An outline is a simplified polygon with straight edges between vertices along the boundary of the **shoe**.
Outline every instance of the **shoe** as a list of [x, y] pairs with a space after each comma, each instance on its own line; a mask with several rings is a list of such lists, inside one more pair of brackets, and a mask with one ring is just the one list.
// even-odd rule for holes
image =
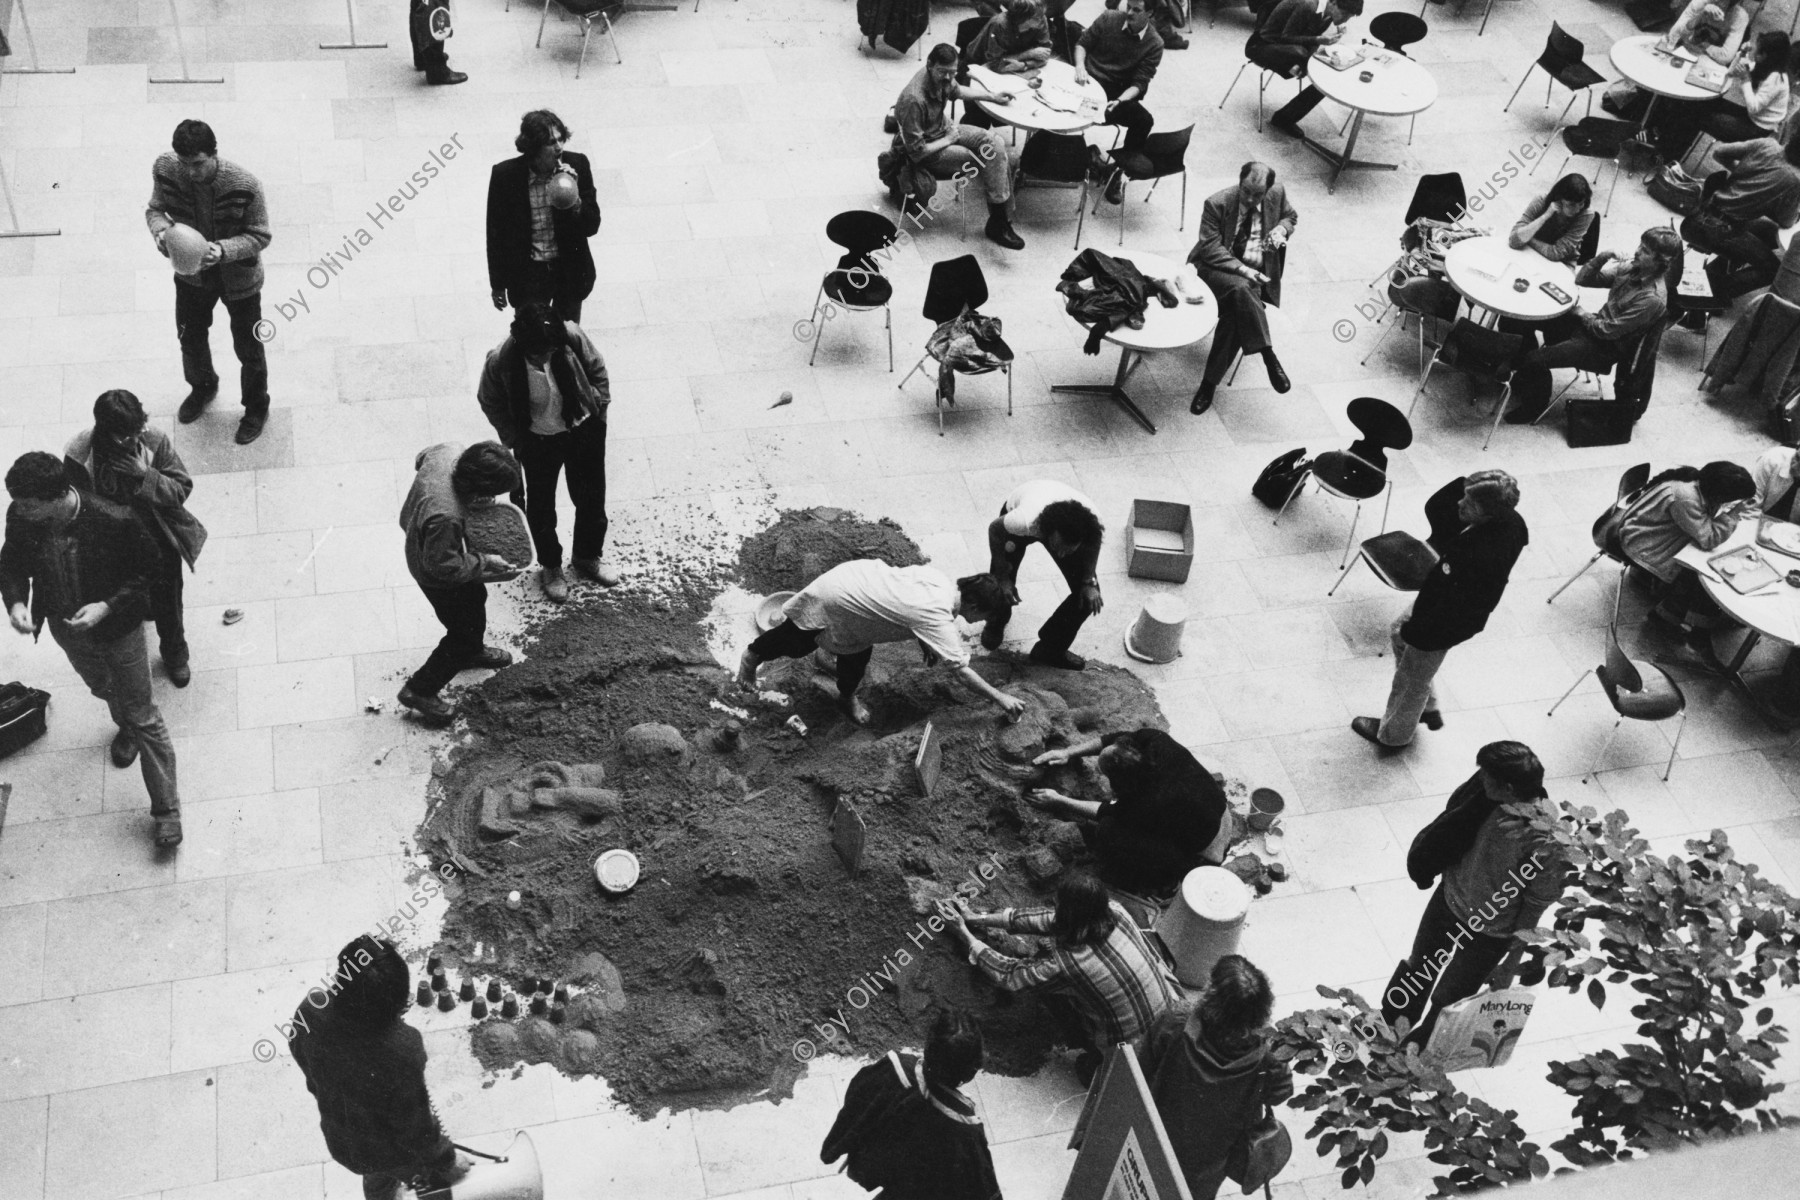
[[128, 768], [138, 758], [139, 748], [135, 735], [129, 730], [119, 729], [112, 740], [109, 750], [111, 761], [116, 768]]
[[408, 685], [397, 694], [399, 702], [416, 713], [428, 725], [435, 728], [443, 728], [453, 723], [456, 713], [454, 706], [435, 695], [424, 695], [414, 692]]
[[1270, 128], [1287, 136], [1298, 139], [1304, 139], [1305, 135], [1297, 122], [1276, 118], [1269, 122]]
[[1068, 651], [1056, 651], [1047, 649], [1040, 643], [1033, 647], [1028, 656], [1032, 663], [1070, 671], [1083, 671], [1087, 664], [1085, 658]]
[[872, 721], [872, 715], [867, 707], [859, 697], [853, 694], [847, 703], [840, 698], [839, 703], [840, 711], [853, 723], [860, 727], [865, 727]]
[[180, 845], [183, 839], [181, 818], [178, 809], [170, 812], [154, 815], [153, 839], [156, 846], [163, 849], [172, 849]]
[[505, 649], [491, 646], [484, 646], [480, 652], [469, 661], [468, 669], [500, 669], [510, 665], [514, 660], [513, 655]]
[[571, 560], [571, 566], [575, 573], [609, 588], [618, 585], [622, 579], [622, 573], [603, 558], [585, 559], [578, 559]]
[[186, 424], [194, 422], [216, 397], [218, 388], [208, 389], [193, 388], [178, 408], [177, 418], [180, 423]]
[[175, 687], [182, 688], [189, 686], [191, 679], [191, 669], [187, 662], [172, 663], [165, 660], [164, 665], [168, 677]]
[[736, 677], [736, 682], [741, 689], [754, 692], [757, 688], [757, 669], [761, 661], [752, 651], [747, 648], [741, 657]]
[[1194, 394], [1190, 407], [1190, 414], [1200, 415], [1208, 411], [1214, 402], [1217, 384], [1203, 381]]
[[1378, 718], [1363, 716], [1353, 718], [1350, 726], [1353, 732], [1374, 744], [1385, 753], [1397, 751], [1404, 747], [1389, 745], [1381, 741], [1378, 736], [1380, 724]]
[[1516, 425], [1533, 423], [1546, 412], [1547, 408], [1535, 408], [1524, 406], [1516, 406], [1506, 412], [1503, 418], [1505, 423]]
[[1124, 174], [1115, 170], [1111, 180], [1104, 193], [1105, 200], [1114, 205], [1122, 205]]
[[540, 570], [540, 584], [545, 598], [554, 603], [565, 603], [569, 598], [569, 589], [562, 568], [547, 566]]
[[988, 239], [1003, 248], [1014, 250], [1023, 249], [1025, 243], [1013, 228], [1008, 220], [998, 217], [991, 217], [985, 228], [985, 233]]
[[984, 649], [991, 652], [999, 650], [1004, 641], [1006, 626], [1003, 622], [997, 625], [991, 620], [984, 625], [981, 635], [980, 643]]
[[452, 70], [438, 75], [427, 75], [427, 81], [428, 85], [453, 85], [465, 82], [469, 78], [466, 73]]
[[1443, 729], [1444, 722], [1441, 711], [1434, 709], [1428, 709], [1421, 712], [1420, 723], [1433, 732]]
[[1281, 395], [1290, 391], [1292, 386], [1291, 381], [1272, 349], [1264, 351], [1263, 356], [1268, 377], [1274, 391]]
[[236, 444], [246, 445], [255, 441], [262, 434], [268, 419], [268, 408], [263, 407], [246, 409], [241, 419], [235, 435]]
[[1189, 39], [1177, 32], [1172, 30], [1166, 34], [1161, 35], [1165, 48], [1179, 50], [1188, 48], [1191, 44]]

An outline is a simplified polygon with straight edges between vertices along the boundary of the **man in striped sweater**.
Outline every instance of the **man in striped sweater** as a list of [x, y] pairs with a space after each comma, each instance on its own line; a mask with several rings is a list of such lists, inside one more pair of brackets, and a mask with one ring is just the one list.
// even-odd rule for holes
[[235, 437], [238, 444], [248, 444], [261, 435], [269, 409], [267, 364], [263, 344], [256, 332], [261, 321], [260, 292], [264, 277], [259, 255], [272, 241], [263, 188], [250, 172], [218, 156], [215, 134], [205, 122], [189, 119], [176, 126], [170, 151], [159, 156], [153, 167], [153, 193], [146, 210], [146, 222], [159, 251], [168, 256], [163, 237], [177, 222], [197, 231], [207, 239], [206, 253], [195, 275], [177, 274], [175, 315], [185, 378], [191, 390], [177, 411], [181, 423], [193, 423], [217, 395], [220, 379], [213, 366], [209, 338], [215, 306], [222, 298], [228, 314], [234, 349], [240, 362], [243, 414]]

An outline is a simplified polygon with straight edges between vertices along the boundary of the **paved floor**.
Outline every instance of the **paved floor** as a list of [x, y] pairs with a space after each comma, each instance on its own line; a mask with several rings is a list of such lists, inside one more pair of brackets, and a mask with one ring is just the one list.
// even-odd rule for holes
[[[182, 394], [168, 274], [141, 225], [150, 163], [183, 116], [212, 122], [224, 153], [263, 179], [275, 223], [265, 293], [275, 409], [261, 442], [235, 448], [231, 390], [201, 424], [175, 429], [211, 539], [188, 591], [196, 673], [185, 692], [157, 684], [180, 754], [188, 840], [173, 862], [152, 855], [139, 776], [104, 764], [109, 721], [48, 640], [0, 639], [0, 676], [53, 690], [50, 734], [0, 768], [14, 787], [0, 858], [0, 1198], [349, 1197], [355, 1181], [327, 1161], [299, 1071], [266, 1040], [346, 938], [393, 914], [409, 892], [407, 847], [442, 738], [362, 704], [391, 694], [437, 633], [405, 571], [394, 517], [419, 447], [486, 434], [471, 392], [483, 355], [505, 332], [486, 297], [482, 213], [487, 165], [507, 155], [522, 110], [557, 108], [594, 164], [606, 220], [594, 245], [601, 278], [584, 320], [614, 373], [611, 471], [618, 552], [629, 561], [670, 512], [716, 513], [727, 524], [776, 504], [829, 502], [898, 518], [952, 572], [981, 565], [983, 524], [1014, 483], [1048, 475], [1080, 484], [1114, 530], [1102, 569], [1107, 605], [1078, 648], [1112, 659], [1146, 596], [1174, 590], [1193, 611], [1182, 658], [1148, 669], [1175, 732], [1208, 763], [1288, 796], [1292, 881], [1256, 905], [1243, 943], [1292, 1008], [1319, 982], [1375, 990], [1405, 946], [1425, 897], [1403, 879], [1403, 847], [1490, 739], [1519, 736], [1544, 756], [1556, 796], [1624, 807], [1660, 847], [1716, 826], [1777, 880], [1800, 878], [1800, 765], [1734, 694], [1697, 680], [1673, 778], [1660, 779], [1672, 729], [1624, 729], [1592, 784], [1578, 783], [1610, 723], [1592, 681], [1551, 722], [1547, 704], [1598, 657], [1615, 574], [1597, 568], [1547, 608], [1543, 597], [1589, 555], [1588, 528], [1625, 464], [1747, 460], [1766, 443], [1751, 403], [1697, 394], [1698, 336], [1669, 334], [1652, 408], [1629, 447], [1570, 451], [1556, 430], [1503, 428], [1487, 453], [1467, 384], [1445, 377], [1415, 411], [1418, 443], [1396, 458], [1392, 524], [1420, 531], [1422, 498], [1451, 475], [1493, 463], [1520, 476], [1533, 540], [1487, 633], [1452, 654], [1443, 676], [1446, 729], [1381, 762], [1345, 726], [1386, 695], [1385, 629], [1403, 603], [1360, 571], [1327, 601], [1350, 513], [1330, 498], [1308, 494], [1277, 529], [1247, 487], [1278, 451], [1347, 443], [1346, 401], [1364, 393], [1406, 403], [1415, 366], [1401, 334], [1374, 356], [1369, 284], [1395, 254], [1401, 215], [1419, 172], [1453, 170], [1486, 184], [1502, 223], [1554, 175], [1513, 179], [1508, 156], [1549, 135], [1552, 117], [1530, 86], [1509, 115], [1500, 110], [1555, 17], [1589, 45], [1594, 66], [1630, 24], [1612, 4], [1507, 0], [1478, 38], [1479, 7], [1430, 9], [1431, 34], [1415, 51], [1443, 90], [1409, 144], [1404, 121], [1370, 120], [1362, 148], [1402, 170], [1351, 176], [1327, 196], [1321, 163], [1294, 142], [1255, 131], [1253, 75], [1219, 108], [1249, 23], [1241, 7], [1197, 23], [1194, 49], [1169, 54], [1149, 100], [1162, 128], [1194, 124], [1185, 233], [1174, 181], [1125, 205], [1127, 244], [1174, 255], [1191, 246], [1201, 201], [1254, 156], [1275, 164], [1301, 213], [1277, 334], [1295, 389], [1277, 397], [1253, 363], [1204, 418], [1185, 412], [1205, 346], [1150, 362], [1135, 389], [1162, 427], [1154, 438], [1105, 404], [1053, 401], [1048, 384], [1109, 378], [1113, 358], [1087, 359], [1051, 288], [1074, 242], [1073, 195], [1033, 189], [1018, 204], [1026, 251], [1005, 254], [945, 214], [896, 257], [895, 356], [903, 372], [929, 330], [918, 310], [930, 261], [975, 252], [1020, 359], [1011, 418], [992, 379], [968, 381], [940, 439], [925, 385], [895, 391], [878, 315], [828, 321], [815, 368], [792, 332], [837, 252], [821, 235], [831, 213], [882, 206], [874, 175], [881, 117], [917, 60], [857, 50], [852, 5], [841, 0], [723, 0], [620, 20], [621, 64], [597, 41], [576, 80], [577, 30], [523, 1], [460, 0], [452, 56], [468, 85], [427, 89], [409, 69], [400, 3], [361, 4], [358, 34], [387, 50], [319, 51], [348, 32], [336, 0], [175, 0], [195, 86], [146, 82], [183, 71], [168, 4], [155, 0], [28, 0], [40, 60], [79, 71], [0, 79], [0, 154], [25, 228], [60, 227], [61, 237], [0, 242], [0, 460], [65, 443], [106, 387], [134, 389], [166, 428]], [[527, 1126], [543, 1148], [552, 1195], [811, 1200], [860, 1195], [815, 1156], [852, 1063], [818, 1066], [790, 1102], [635, 1121], [545, 1066], [483, 1080], [459, 1023], [433, 1013], [426, 1025], [435, 1101], [454, 1134], [492, 1148]], [[1009, 1198], [1060, 1195], [1077, 1088], [1065, 1070], [1027, 1081], [983, 1076], [977, 1089]], [[1538, 1069], [1547, 1059], [1621, 1041], [1621, 1007], [1598, 1013], [1561, 995], [1545, 999], [1513, 1064], [1466, 1080], [1549, 1141], [1569, 1112]], [[1193, 504], [1199, 559], [1185, 588], [1126, 579], [1119, 528], [1136, 496]], [[1621, 251], [1665, 214], [1629, 179], [1619, 186], [1602, 242]], [[400, 214], [375, 224], [369, 212], [447, 141], [461, 151]], [[1379, 1195], [1420, 1195], [1430, 1172], [1414, 1139], [1376, 1179]], [[1276, 1195], [1315, 1198], [1338, 1190], [1328, 1164], [1302, 1149]], [[1031, 609], [1046, 611], [1055, 593], [1040, 561], [1025, 582]], [[1104, 207], [1086, 244], [1116, 245], [1117, 210]], [[936, 13], [936, 41], [970, 12], [946, 3]], [[536, 601], [512, 587], [499, 620]]]

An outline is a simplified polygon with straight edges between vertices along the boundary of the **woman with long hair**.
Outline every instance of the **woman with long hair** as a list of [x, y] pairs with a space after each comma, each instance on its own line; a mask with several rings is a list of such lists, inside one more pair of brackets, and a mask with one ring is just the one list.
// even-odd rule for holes
[[1720, 96], [1704, 101], [1670, 102], [1658, 108], [1656, 143], [1672, 156], [1683, 157], [1699, 132], [1706, 132], [1721, 143], [1738, 143], [1763, 138], [1777, 138], [1789, 112], [1793, 51], [1788, 34], [1774, 29], [1740, 45], [1730, 60]]
[[1710, 552], [1729, 538], [1742, 518], [1756, 513], [1757, 483], [1749, 471], [1736, 462], [1716, 461], [1698, 469], [1686, 465], [1665, 471], [1649, 481], [1644, 494], [1625, 515], [1620, 528], [1620, 543], [1628, 561], [1655, 577], [1658, 603], [1650, 616], [1678, 630], [1689, 648], [1706, 659], [1712, 654], [1708, 630], [1726, 619], [1700, 583], [1698, 574], [1677, 564], [1676, 556], [1690, 544]]
[[1510, 231], [1508, 242], [1512, 249], [1531, 249], [1550, 261], [1577, 263], [1583, 243], [1594, 220], [1591, 209], [1592, 189], [1586, 176], [1572, 172], [1558, 180], [1546, 194], [1534, 198], [1526, 206], [1520, 219]]

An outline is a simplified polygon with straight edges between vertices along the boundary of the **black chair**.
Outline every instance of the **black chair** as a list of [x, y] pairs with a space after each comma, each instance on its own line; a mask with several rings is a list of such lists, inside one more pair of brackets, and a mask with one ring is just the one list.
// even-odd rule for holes
[[892, 318], [891, 312], [892, 284], [882, 273], [873, 253], [892, 244], [898, 237], [897, 227], [883, 215], [864, 211], [849, 211], [835, 215], [826, 226], [827, 239], [846, 250], [837, 269], [827, 272], [821, 283], [809, 323], [814, 326], [813, 347], [808, 366], [814, 365], [826, 322], [818, 319], [826, 299], [850, 312], [884, 310], [891, 373], [893, 366]]
[[[590, 35], [594, 24], [599, 21], [614, 45], [616, 60], [622, 64], [622, 58], [617, 41], [612, 19], [627, 10], [624, 0], [554, 0], [563, 10], [577, 19], [582, 28], [582, 41], [575, 79], [579, 79]], [[549, 9], [553, 0], [545, 0], [535, 47], [541, 48], [542, 37]]]
[[1707, 209], [1713, 199], [1729, 179], [1729, 171], [1721, 169], [1711, 173], [1703, 180], [1695, 214], [1684, 218], [1678, 230], [1683, 242], [1704, 254], [1716, 254], [1720, 249], [1708, 234], [1707, 226], [1694, 217]]
[[1027, 140], [1021, 152], [1015, 176], [1015, 192], [1020, 187], [1035, 183], [1079, 187], [1081, 192], [1077, 210], [1078, 224], [1074, 247], [1078, 248], [1084, 226], [1089, 183], [1089, 146], [1082, 134], [1061, 134], [1049, 132], [1037, 132]]
[[1429, 218], [1449, 223], [1455, 223], [1466, 211], [1467, 194], [1459, 172], [1448, 172], [1439, 174], [1421, 176], [1415, 186], [1414, 194], [1402, 222], [1409, 227], [1418, 218]]
[[1597, 255], [1598, 251], [1602, 220], [1602, 214], [1591, 214], [1591, 220], [1578, 251], [1576, 261], [1577, 266], [1587, 263]]
[[1548, 597], [1546, 603], [1551, 603], [1604, 556], [1618, 563], [1621, 569], [1619, 593], [1615, 595], [1614, 621], [1617, 620], [1625, 572], [1630, 566], [1619, 541], [1624, 517], [1646, 488], [1652, 471], [1649, 463], [1640, 463], [1623, 472], [1619, 481], [1615, 500], [1595, 521], [1590, 535], [1597, 551], [1585, 564]]
[[1310, 476], [1328, 494], [1355, 502], [1355, 507], [1340, 566], [1347, 567], [1362, 503], [1386, 492], [1382, 523], [1383, 532], [1391, 503], [1391, 481], [1387, 469], [1387, 450], [1405, 450], [1413, 441], [1413, 431], [1405, 415], [1386, 401], [1371, 397], [1356, 397], [1347, 407], [1346, 414], [1352, 425], [1363, 435], [1344, 451], [1329, 451], [1314, 458], [1294, 486], [1275, 519], [1277, 527], [1288, 506], [1299, 494]]
[[1368, 27], [1369, 34], [1386, 49], [1406, 56], [1406, 47], [1421, 42], [1428, 34], [1428, 25], [1418, 16], [1400, 12], [1386, 12], [1373, 16]]
[[1641, 127], [1631, 122], [1589, 116], [1572, 126], [1563, 127], [1559, 133], [1569, 153], [1556, 174], [1560, 175], [1574, 156], [1611, 161], [1614, 171], [1603, 213], [1610, 214], [1610, 203], [1620, 175], [1625, 171], [1624, 158], [1638, 137]]
[[1592, 86], [1606, 81], [1604, 77], [1585, 64], [1585, 44], [1563, 31], [1559, 24], [1553, 23], [1544, 51], [1521, 80], [1503, 110], [1507, 112], [1532, 71], [1541, 68], [1547, 75], [1545, 108], [1549, 104], [1552, 83], [1560, 83], [1572, 92], [1569, 100], [1556, 122], [1559, 128], [1578, 95], [1587, 92], [1587, 116], [1592, 117]]
[[[965, 310], [976, 311], [989, 299], [989, 293], [979, 261], [971, 254], [933, 264], [922, 310], [923, 315], [937, 327], [961, 315]], [[997, 368], [1007, 377], [1007, 416], [1013, 416], [1012, 376], [1011, 371], [1015, 355], [1011, 348], [1002, 340], [993, 349], [1002, 361]], [[943, 411], [946, 403], [954, 405], [954, 400], [944, 396], [933, 380], [940, 435], [944, 433]], [[927, 359], [936, 359], [928, 342], [926, 353], [896, 387], [903, 388], [915, 372], [920, 372]], [[986, 374], [986, 370], [960, 373], [968, 374]]]
[[1439, 557], [1429, 544], [1403, 531], [1389, 531], [1362, 542], [1356, 559], [1343, 569], [1327, 595], [1332, 596], [1359, 561], [1367, 563], [1378, 580], [1391, 589], [1407, 592], [1419, 592], [1431, 569], [1438, 563]]
[[[1572, 380], [1555, 394], [1532, 424], [1539, 424], [1565, 395], [1585, 376], [1591, 379], [1597, 390], [1597, 399], [1606, 400], [1605, 378], [1610, 375], [1615, 381], [1615, 398], [1621, 403], [1630, 403], [1635, 410], [1634, 420], [1642, 416], [1649, 403], [1661, 341], [1671, 319], [1666, 309], [1664, 316], [1634, 338], [1621, 343], [1612, 367], [1593, 370], [1578, 367]], [[1685, 272], [1685, 248], [1671, 263], [1665, 275], [1665, 296], [1672, 297], [1679, 292], [1679, 283]]]
[[[1407, 314], [1418, 317], [1418, 371], [1425, 371], [1426, 318], [1441, 322], [1454, 322], [1461, 306], [1462, 296], [1445, 280], [1423, 275], [1397, 285], [1390, 280], [1388, 288], [1388, 306], [1382, 315], [1383, 319], [1389, 312], [1398, 312], [1398, 323], [1403, 326]], [[1359, 365], [1365, 365], [1379, 349], [1395, 326], [1388, 324]]]
[[[1409, 414], [1427, 387], [1431, 373], [1440, 365], [1481, 379], [1491, 379], [1502, 384], [1502, 393], [1495, 411], [1496, 427], [1510, 400], [1512, 372], [1524, 346], [1524, 337], [1486, 328], [1467, 318], [1460, 318], [1455, 324], [1428, 364], [1408, 409]], [[1483, 445], [1484, 451], [1494, 435], [1492, 427]]]
[[[1185, 229], [1186, 174], [1185, 156], [1195, 127], [1191, 125], [1180, 130], [1150, 134], [1139, 151], [1116, 152], [1112, 155], [1113, 171], [1108, 180], [1109, 187], [1114, 179], [1122, 176], [1124, 181], [1152, 181], [1152, 187], [1144, 198], [1147, 204], [1161, 178], [1180, 174], [1182, 182], [1181, 210], [1178, 219], [1178, 230]], [[1120, 203], [1119, 244], [1123, 244], [1125, 203]]]
[[[1600, 768], [1623, 720], [1661, 721], [1673, 716], [1681, 716], [1663, 779], [1669, 778], [1685, 725], [1685, 697], [1678, 683], [1668, 671], [1652, 663], [1629, 659], [1618, 642], [1616, 618], [1609, 627], [1605, 661], [1591, 670], [1598, 680], [1617, 718], [1587, 774], [1583, 776], [1583, 784]], [[1585, 671], [1549, 711], [1549, 716], [1580, 686], [1589, 672]]]
[[[1263, 127], [1264, 99], [1267, 88], [1275, 79], [1282, 78], [1278, 73], [1256, 63], [1246, 55], [1245, 60], [1220, 102], [1218, 108], [1222, 109], [1243, 73], [1249, 66], [1256, 65], [1259, 71], [1258, 92], [1257, 132], [1261, 132]], [[1255, 16], [1254, 28], [1259, 30], [1276, 7], [1272, 2]], [[1307, 85], [1303, 76], [1295, 79], [1297, 93]]]

